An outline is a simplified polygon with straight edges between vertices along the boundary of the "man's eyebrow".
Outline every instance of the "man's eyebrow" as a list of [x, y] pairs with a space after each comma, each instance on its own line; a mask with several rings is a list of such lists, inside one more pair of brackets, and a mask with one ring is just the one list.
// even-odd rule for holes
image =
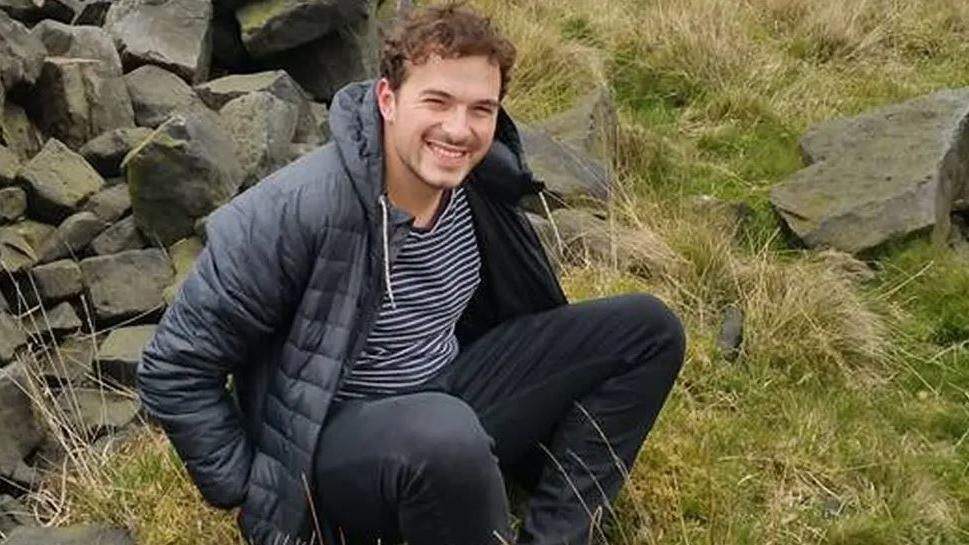
[[[426, 89], [418, 93], [423, 96], [435, 96], [444, 99], [454, 99], [453, 95], [444, 91], [436, 89]], [[494, 108], [496, 109], [500, 107], [500, 102], [493, 99], [485, 99], [474, 102], [477, 105], [482, 105]]]

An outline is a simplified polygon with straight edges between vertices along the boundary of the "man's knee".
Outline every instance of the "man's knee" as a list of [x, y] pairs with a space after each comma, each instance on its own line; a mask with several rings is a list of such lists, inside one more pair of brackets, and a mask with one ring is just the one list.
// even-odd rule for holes
[[634, 328], [641, 334], [649, 356], [644, 360], [655, 360], [657, 356], [670, 368], [671, 373], [676, 374], [682, 366], [685, 354], [686, 334], [680, 318], [660, 299], [650, 294], [629, 294], [621, 297], [618, 313], [622, 322]]
[[420, 407], [408, 414], [408, 422], [401, 422], [405, 429], [401, 430], [405, 437], [400, 454], [409, 467], [426, 477], [466, 482], [491, 477], [495, 463], [492, 453], [492, 440], [482, 427], [476, 415], [468, 405], [456, 397], [437, 393], [420, 394]]

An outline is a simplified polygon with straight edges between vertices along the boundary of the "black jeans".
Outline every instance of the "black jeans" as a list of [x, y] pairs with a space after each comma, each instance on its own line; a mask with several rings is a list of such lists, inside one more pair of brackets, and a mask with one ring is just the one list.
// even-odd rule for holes
[[[333, 408], [322, 433], [316, 456], [315, 502], [321, 518], [349, 544], [406, 542], [410, 545], [573, 544], [588, 542], [593, 518], [608, 518], [610, 506], [669, 392], [683, 362], [685, 337], [680, 322], [660, 300], [648, 295], [628, 295], [575, 304], [505, 322], [465, 349], [440, 375], [417, 391], [389, 397], [340, 403]], [[529, 495], [517, 538], [511, 534], [504, 477], [515, 480]]]

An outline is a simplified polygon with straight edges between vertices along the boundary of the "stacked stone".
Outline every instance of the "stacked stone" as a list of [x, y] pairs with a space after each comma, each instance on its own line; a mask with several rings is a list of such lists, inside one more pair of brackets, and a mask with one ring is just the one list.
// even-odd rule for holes
[[[91, 442], [117, 436], [138, 419], [140, 408], [134, 393], [136, 365], [160, 317], [203, 248], [204, 219], [214, 209], [328, 139], [326, 104], [343, 84], [376, 75], [376, 6], [373, 0], [114, 0], [0, 0], [0, 409], [0, 534], [32, 543], [57, 543], [74, 535], [110, 535], [120, 543], [127, 537], [103, 528], [35, 529], [19, 498], [38, 483], [41, 460], [56, 464], [61, 454], [53, 429], [69, 427]], [[559, 219], [566, 223], [565, 205], [608, 196], [604, 149], [596, 138], [604, 127], [614, 145], [615, 113], [607, 93], [597, 93], [580, 103], [574, 111], [534, 127], [522, 126], [523, 140], [537, 176], [546, 181]], [[59, 414], [52, 428], [41, 424], [41, 405]], [[528, 206], [545, 214], [538, 200]]]

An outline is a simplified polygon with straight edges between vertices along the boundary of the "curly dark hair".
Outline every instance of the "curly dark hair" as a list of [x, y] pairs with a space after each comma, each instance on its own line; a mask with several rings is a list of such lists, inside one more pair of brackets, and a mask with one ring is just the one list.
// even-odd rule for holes
[[455, 58], [467, 56], [486, 55], [499, 66], [501, 77], [500, 98], [504, 98], [516, 56], [516, 50], [513, 44], [502, 35], [489, 19], [457, 2], [441, 6], [417, 8], [396, 23], [387, 31], [382, 43], [380, 65], [380, 76], [387, 79], [391, 88], [396, 91], [407, 77], [406, 63], [423, 64], [430, 56], [435, 55], [445, 58]]

